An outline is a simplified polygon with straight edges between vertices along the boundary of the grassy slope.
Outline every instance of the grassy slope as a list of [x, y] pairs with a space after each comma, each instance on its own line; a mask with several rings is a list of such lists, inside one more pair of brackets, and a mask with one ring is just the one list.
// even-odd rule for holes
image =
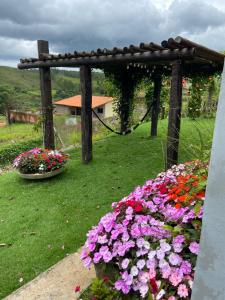
[[[148, 138], [149, 128], [148, 124], [143, 125], [133, 134], [126, 136], [113, 136], [97, 143], [94, 146], [94, 161], [88, 165], [82, 165], [80, 161], [80, 151], [74, 151], [71, 155], [71, 160], [65, 173], [49, 180], [36, 182], [25, 181], [19, 178], [15, 172], [8, 173], [0, 176], [0, 243], [13, 244], [9, 247], [0, 247], [0, 298], [8, 294], [20, 286], [19, 278], [23, 278], [25, 283], [30, 280], [65, 256], [67, 252], [71, 253], [81, 246], [85, 239], [85, 234], [90, 227], [97, 222], [100, 217], [109, 210], [112, 202], [117, 201], [130, 192], [136, 186], [143, 183], [147, 179], [155, 176], [159, 171], [163, 170], [162, 142], [165, 138], [167, 121], [160, 121], [159, 137], [152, 139]], [[186, 148], [191, 143], [198, 143], [199, 138], [192, 121], [184, 120], [182, 126], [181, 161], [197, 158]], [[213, 120], [208, 120], [207, 125], [209, 130], [204, 138], [207, 138], [213, 126]], [[200, 125], [205, 128], [204, 122], [200, 121]]]
[[10, 126], [0, 127], [0, 148], [1, 150], [1, 146], [5, 146], [8, 144], [15, 142], [25, 141], [31, 139], [37, 138], [40, 136], [40, 132], [38, 132], [34, 131], [33, 126], [32, 124], [22, 124], [17, 123], [19, 124], [13, 124]]

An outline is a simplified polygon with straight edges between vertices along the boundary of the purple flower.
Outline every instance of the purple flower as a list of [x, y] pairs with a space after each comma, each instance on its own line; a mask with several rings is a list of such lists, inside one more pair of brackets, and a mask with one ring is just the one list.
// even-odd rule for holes
[[131, 235], [133, 238], [137, 238], [141, 236], [141, 232], [138, 225], [134, 224], [135, 225], [132, 225], [131, 231]]
[[166, 242], [165, 240], [161, 240], [160, 243], [160, 247], [163, 252], [167, 252], [171, 250], [171, 246], [167, 243]]
[[145, 240], [142, 238], [138, 238], [136, 241], [136, 243], [139, 248], [143, 247]]
[[199, 252], [199, 243], [195, 242], [191, 242], [189, 247], [190, 251], [194, 254], [198, 254]]
[[107, 252], [103, 254], [103, 258], [104, 262], [108, 263], [108, 262], [112, 260], [113, 257], [112, 256], [111, 252], [107, 251], [109, 252]]
[[170, 263], [172, 264], [170, 265], [177, 266], [175, 265], [180, 265], [182, 261], [181, 257], [177, 254], [175, 253], [171, 253], [168, 258]]
[[100, 259], [101, 261], [102, 255], [98, 252], [97, 251], [94, 255], [93, 262], [95, 263], [99, 263]]
[[114, 285], [116, 290], [121, 291], [125, 294], [128, 294], [130, 290], [130, 286], [126, 284], [124, 280], [118, 280], [114, 283], [116, 284]]
[[145, 260], [143, 259], [137, 261], [137, 266], [139, 270], [140, 268], [140, 270], [144, 268], [145, 264]]
[[182, 274], [186, 275], [191, 273], [192, 269], [192, 268], [191, 264], [187, 261], [183, 260], [180, 267], [180, 272], [181, 270]]
[[127, 250], [127, 249], [125, 244], [121, 244], [118, 248], [117, 252], [119, 256], [124, 256]]
[[161, 260], [162, 259], [165, 257], [165, 252], [161, 249], [160, 249], [156, 251], [157, 258]]
[[92, 263], [92, 260], [89, 256], [83, 260], [84, 266], [88, 268], [90, 268], [90, 267]]
[[123, 260], [121, 264], [121, 265], [123, 269], [127, 269], [128, 266], [130, 261], [127, 257], [126, 259]]
[[98, 236], [98, 243], [103, 244], [104, 244], [108, 242], [107, 236], [106, 235], [100, 236], [102, 235]]
[[108, 246], [101, 246], [100, 250], [99, 251], [102, 256], [109, 251], [109, 250]]

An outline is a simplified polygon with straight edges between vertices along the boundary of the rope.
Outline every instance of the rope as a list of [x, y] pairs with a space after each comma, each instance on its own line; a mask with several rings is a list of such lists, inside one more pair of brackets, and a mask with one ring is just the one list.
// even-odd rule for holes
[[149, 113], [156, 101], [153, 101], [145, 114], [142, 118], [136, 125], [129, 129], [128, 129], [124, 132], [120, 132], [116, 131], [106, 124], [98, 115], [94, 110], [93, 108], [92, 111], [99, 121], [109, 130], [114, 133], [118, 135], [125, 135], [129, 134], [138, 128], [141, 123], [143, 123], [143, 122]]

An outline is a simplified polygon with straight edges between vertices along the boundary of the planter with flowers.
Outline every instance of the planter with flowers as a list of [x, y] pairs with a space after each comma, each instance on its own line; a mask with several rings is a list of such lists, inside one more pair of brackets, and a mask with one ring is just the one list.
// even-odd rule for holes
[[[190, 299], [197, 256], [199, 251], [199, 247], [207, 173], [207, 165], [198, 161], [177, 165], [166, 172], [160, 174], [153, 180], [148, 180], [143, 187], [138, 187], [129, 195], [120, 201], [112, 205], [112, 211], [101, 218], [100, 222], [89, 231], [81, 256], [85, 266], [89, 268], [94, 263], [100, 281], [94, 284], [117, 294], [113, 299], [160, 299], [165, 300]], [[94, 287], [90, 299], [100, 299]], [[82, 300], [86, 299], [82, 294]]]
[[17, 156], [12, 165], [18, 170], [19, 174], [22, 178], [29, 179], [43, 179], [52, 177], [58, 175], [64, 171], [64, 167], [68, 159], [68, 155], [60, 151], [56, 150], [52, 150], [37, 148], [28, 151], [20, 154], [21, 155]]

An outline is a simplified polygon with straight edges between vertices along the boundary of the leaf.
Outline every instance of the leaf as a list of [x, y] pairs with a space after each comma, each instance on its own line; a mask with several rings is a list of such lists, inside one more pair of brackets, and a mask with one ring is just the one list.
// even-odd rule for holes
[[173, 232], [174, 228], [172, 226], [168, 225], [164, 225], [163, 228], [166, 230]]
[[174, 227], [174, 232], [178, 232], [179, 233], [182, 229], [183, 228], [179, 225], [178, 225]]
[[200, 204], [202, 203], [197, 202], [199, 203], [196, 203], [194, 207], [194, 210], [196, 217], [199, 213], [202, 205]]

